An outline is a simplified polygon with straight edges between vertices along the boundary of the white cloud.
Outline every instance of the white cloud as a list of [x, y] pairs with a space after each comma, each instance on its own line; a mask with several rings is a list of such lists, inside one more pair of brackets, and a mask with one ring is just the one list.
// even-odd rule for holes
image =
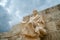
[[1, 0], [0, 5], [2, 5], [4, 8], [7, 2], [7, 0]]
[[8, 9], [7, 7], [6, 10], [7, 10], [9, 14], [13, 14], [12, 13], [14, 6], [10, 5]]
[[9, 15], [11, 11], [10, 12], [9, 8], [7, 8], [6, 9], [8, 12]]
[[15, 17], [18, 17], [16, 18], [21, 19], [20, 13], [23, 13], [19, 10], [18, 9], [15, 13]]
[[9, 7], [5, 9], [10, 13], [8, 14], [12, 14], [12, 13], [14, 6], [13, 1], [11, 0]]
[[[19, 10], [18, 9], [15, 13], [15, 16], [18, 21], [23, 21], [22, 20], [22, 18], [20, 14], [23, 13]], [[21, 20], [19, 20], [19, 19], [20, 19]]]
[[12, 15], [11, 19], [12, 20], [8, 23], [12, 26], [22, 21], [22, 18], [20, 14], [21, 12], [22, 11], [18, 10], [13, 14], [12, 13], [13, 17]]

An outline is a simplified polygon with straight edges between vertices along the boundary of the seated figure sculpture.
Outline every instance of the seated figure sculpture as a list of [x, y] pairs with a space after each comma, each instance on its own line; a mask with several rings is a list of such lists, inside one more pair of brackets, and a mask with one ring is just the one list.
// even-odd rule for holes
[[31, 22], [35, 27], [35, 32], [42, 36], [43, 35], [45, 35], [47, 33], [45, 29], [44, 30], [45, 26], [44, 15], [40, 14], [42, 15], [38, 15], [38, 14], [37, 10], [34, 10], [33, 12], [33, 16], [31, 17], [29, 22]]
[[45, 23], [43, 19], [43, 16], [42, 15], [38, 15], [38, 14], [37, 10], [34, 10], [33, 12], [33, 16], [29, 18], [31, 19], [27, 22], [26, 21], [24, 28], [23, 26], [22, 35], [26, 36], [24, 37], [35, 38], [33, 39], [37, 38], [38, 39], [40, 37], [44, 37], [42, 36], [46, 35], [47, 32], [46, 31], [44, 28], [45, 28]]

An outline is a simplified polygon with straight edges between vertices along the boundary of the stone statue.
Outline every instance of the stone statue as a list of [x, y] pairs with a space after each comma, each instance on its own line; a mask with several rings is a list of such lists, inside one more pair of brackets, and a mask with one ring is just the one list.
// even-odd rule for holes
[[[47, 14], [45, 9], [43, 12], [42, 11], [40, 15], [39, 12], [36, 10], [33, 11], [33, 15], [31, 16], [29, 16], [29, 18], [27, 22], [21, 22], [21, 23], [14, 26], [12, 31], [8, 33], [6, 35], [4, 32], [4, 36], [2, 32], [2, 36], [0, 33], [0, 39], [5, 40], [5, 39], [8, 40], [6, 39], [11, 40], [60, 40], [60, 10], [58, 9], [59, 7], [57, 5], [56, 7], [52, 7], [54, 8], [52, 9], [53, 8], [49, 9], [49, 14], [48, 12]], [[10, 35], [8, 34], [10, 33]], [[56, 9], [57, 9], [57, 10], [56, 11]], [[52, 12], [52, 10], [53, 10], [53, 11]], [[27, 16], [27, 18], [28, 18], [28, 17]], [[24, 19], [24, 21], [25, 21], [25, 20]]]

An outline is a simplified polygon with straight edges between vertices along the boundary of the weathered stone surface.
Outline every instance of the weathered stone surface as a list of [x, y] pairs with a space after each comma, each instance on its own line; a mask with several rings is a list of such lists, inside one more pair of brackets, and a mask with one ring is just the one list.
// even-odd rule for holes
[[9, 40], [7, 39], [0, 39], [1, 40]]
[[[48, 33], [46, 37], [42, 38], [44, 40], [60, 40], [60, 34], [59, 36], [60, 32], [60, 25], [59, 27], [60, 23], [59, 20], [60, 22], [60, 9], [59, 11], [60, 6], [59, 8], [60, 5], [57, 5], [57, 6], [47, 9], [40, 13], [46, 14], [45, 15], [46, 28]], [[47, 11], [46, 12], [46, 10], [47, 10]], [[49, 12], [49, 10], [50, 10], [50, 11]]]
[[47, 35], [43, 38], [41, 39], [44, 40], [60, 40], [60, 34], [59, 36], [60, 32], [60, 31], [52, 31], [47, 33], [49, 34]]

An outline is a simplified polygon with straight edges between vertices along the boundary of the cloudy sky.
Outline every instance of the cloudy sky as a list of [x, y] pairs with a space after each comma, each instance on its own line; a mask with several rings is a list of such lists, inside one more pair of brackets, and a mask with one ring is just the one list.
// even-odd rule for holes
[[[11, 26], [17, 24], [15, 23], [19, 23], [22, 19], [24, 15], [25, 16], [31, 14], [31, 13], [33, 9], [37, 9], [39, 11], [43, 10], [50, 7], [54, 6], [58, 4], [60, 4], [60, 0], [0, 0], [0, 10], [1, 18], [0, 19], [5, 21], [7, 22], [5, 22], [7, 26], [7, 24], [8, 22], [10, 26], [9, 27], [10, 29], [11, 27]], [[4, 16], [9, 15], [4, 19], [3, 15], [4, 15], [6, 15]], [[2, 25], [1, 30], [4, 28]], [[1, 27], [2, 23], [1, 21], [0, 25]], [[1, 10], [2, 10], [2, 11], [1, 12]], [[5, 20], [5, 19], [6, 19], [7, 20]], [[8, 20], [10, 21], [7, 21]], [[6, 27], [6, 28], [7, 28], [7, 27]]]

